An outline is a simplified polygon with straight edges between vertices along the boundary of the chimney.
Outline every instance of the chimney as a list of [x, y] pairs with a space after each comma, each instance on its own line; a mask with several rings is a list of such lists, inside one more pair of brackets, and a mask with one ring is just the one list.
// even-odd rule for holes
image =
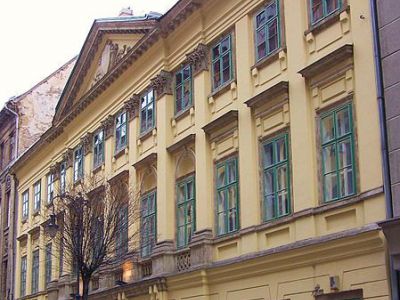
[[127, 8], [122, 8], [119, 14], [119, 17], [133, 16], [133, 10], [129, 7], [125, 7]]

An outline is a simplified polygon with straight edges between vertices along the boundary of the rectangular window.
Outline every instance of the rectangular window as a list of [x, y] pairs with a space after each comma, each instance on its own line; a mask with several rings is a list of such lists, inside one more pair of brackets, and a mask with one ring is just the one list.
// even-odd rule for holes
[[153, 89], [151, 89], [145, 93], [141, 98], [140, 113], [140, 133], [144, 133], [147, 132], [153, 128], [154, 128], [155, 124], [155, 107], [154, 94]]
[[41, 202], [41, 181], [39, 181], [34, 184], [34, 211], [36, 212], [40, 210]]
[[26, 287], [27, 269], [27, 257], [25, 256], [24, 255], [21, 259], [21, 278], [20, 285], [21, 283], [20, 290], [20, 297], [22, 297], [26, 295]]
[[123, 208], [122, 208], [118, 215], [118, 228], [116, 234], [116, 255], [118, 256], [122, 256], [128, 252], [128, 205], [127, 205]]
[[101, 131], [94, 135], [93, 146], [93, 164], [94, 168], [96, 168], [100, 166], [104, 163], [104, 132], [102, 129]]
[[127, 144], [127, 113], [125, 112], [121, 112], [116, 118], [116, 145], [116, 152], [118, 152], [125, 148]]
[[288, 149], [288, 135], [284, 134], [263, 143], [262, 148], [263, 176], [263, 189], [264, 193], [263, 210], [264, 221], [266, 221], [284, 216], [290, 213], [290, 179]]
[[328, 16], [334, 12], [339, 10], [340, 9], [342, 4], [342, 0], [310, 0], [311, 12], [311, 23], [314, 24], [320, 21]]
[[14, 132], [10, 134], [9, 149], [9, 159], [10, 163], [14, 158], [15, 146], [15, 134]]
[[280, 47], [280, 28], [279, 5], [279, 0], [273, 0], [268, 3], [255, 17], [255, 24], [256, 30], [255, 34], [256, 48], [256, 57], [257, 61], [258, 61], [267, 56]]
[[175, 75], [175, 114], [178, 114], [188, 109], [192, 104], [192, 82], [191, 67], [192, 66], [188, 65], [179, 70]]
[[195, 186], [194, 177], [192, 176], [181, 181], [177, 185], [177, 244], [178, 248], [186, 247], [191, 240], [193, 233], [195, 230]]
[[60, 191], [63, 195], [65, 193], [66, 187], [66, 163], [64, 162], [62, 162], [60, 166]]
[[232, 51], [232, 47], [231, 34], [229, 34], [217, 44], [212, 48], [212, 66], [213, 90], [217, 89], [221, 86], [233, 79]]
[[51, 204], [53, 202], [54, 194], [54, 175], [55, 174], [51, 173], [47, 175], [47, 204]]
[[216, 181], [217, 213], [217, 231], [218, 235], [226, 234], [235, 231], [239, 229], [239, 211], [238, 188], [238, 177], [237, 158], [231, 158], [217, 165], [216, 169], [217, 175]]
[[347, 105], [337, 108], [321, 116], [321, 138], [323, 185], [323, 189], [324, 199], [326, 202], [343, 198], [355, 194], [356, 189], [354, 157], [354, 142], [352, 118], [352, 110], [351, 103]]
[[81, 179], [83, 178], [83, 150], [82, 146], [78, 146], [74, 151], [74, 182], [76, 182]]
[[46, 245], [46, 249], [45, 268], [45, 281], [46, 285], [50, 282], [52, 278], [51, 279], [52, 261], [52, 244], [50, 243]]
[[28, 217], [29, 209], [29, 190], [27, 190], [23, 193], [22, 198], [22, 218], [25, 219]]
[[35, 250], [32, 254], [32, 282], [31, 293], [34, 294], [38, 292], [39, 284], [39, 250]]
[[142, 207], [141, 208], [141, 222], [142, 220], [141, 229], [141, 240], [142, 258], [150, 255], [154, 246], [156, 242], [156, 192], [154, 191], [142, 197], [141, 202]]
[[4, 201], [5, 211], [5, 215], [4, 222], [5, 228], [9, 227], [10, 223], [11, 220], [9, 219], [11, 218], [10, 211], [10, 192], [6, 192], [5, 203]]

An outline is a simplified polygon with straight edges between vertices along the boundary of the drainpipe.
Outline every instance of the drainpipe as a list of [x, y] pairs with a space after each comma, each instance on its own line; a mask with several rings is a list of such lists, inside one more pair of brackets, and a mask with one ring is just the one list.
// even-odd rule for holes
[[[393, 208], [391, 186], [388, 151], [388, 143], [387, 134], [386, 117], [384, 91], [381, 59], [379, 31], [377, 3], [376, 0], [370, 0], [371, 8], [372, 26], [374, 49], [374, 54], [376, 75], [377, 95], [380, 123], [380, 130], [382, 162], [383, 176], [383, 182], [386, 207], [386, 218], [389, 219], [393, 218]], [[399, 300], [399, 289], [398, 282], [399, 284], [398, 272], [393, 267], [393, 262], [391, 257], [389, 254], [389, 267], [391, 288], [392, 300]]]

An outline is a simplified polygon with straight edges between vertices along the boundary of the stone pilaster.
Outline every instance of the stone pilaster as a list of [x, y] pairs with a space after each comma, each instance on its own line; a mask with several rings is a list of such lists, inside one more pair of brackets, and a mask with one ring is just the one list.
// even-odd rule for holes
[[212, 243], [213, 235], [211, 229], [206, 229], [195, 232], [189, 245], [191, 251], [190, 255], [191, 263], [191, 267], [202, 265], [205, 265], [212, 262]]
[[156, 244], [153, 250], [153, 253], [151, 257], [152, 261], [152, 276], [158, 276], [162, 274], [169, 273], [175, 271], [175, 260], [173, 250], [174, 252], [174, 242], [171, 240], [165, 240]]

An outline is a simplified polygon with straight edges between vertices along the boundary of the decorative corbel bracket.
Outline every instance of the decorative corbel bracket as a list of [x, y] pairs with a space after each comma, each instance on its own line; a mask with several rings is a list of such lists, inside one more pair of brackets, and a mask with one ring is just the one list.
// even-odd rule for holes
[[151, 80], [151, 87], [155, 90], [157, 99], [160, 99], [162, 96], [167, 95], [171, 95], [173, 94], [172, 87], [172, 78], [173, 78], [171, 73], [164, 70], [162, 70], [157, 76], [152, 79]]

